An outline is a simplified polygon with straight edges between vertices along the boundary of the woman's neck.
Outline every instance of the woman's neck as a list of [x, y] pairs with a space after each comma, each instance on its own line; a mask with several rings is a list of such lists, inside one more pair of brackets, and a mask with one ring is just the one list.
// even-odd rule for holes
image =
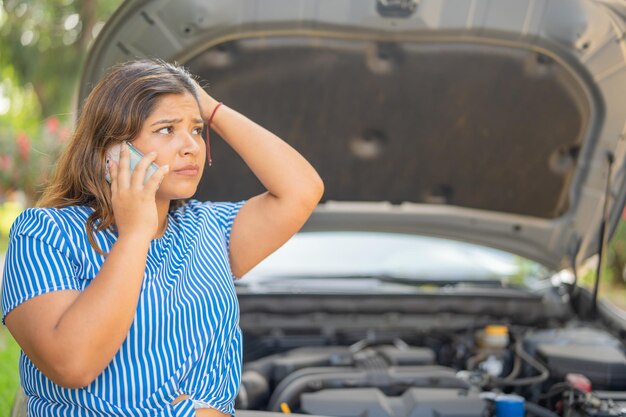
[[159, 225], [158, 230], [156, 234], [153, 238], [154, 239], [160, 238], [165, 232], [167, 228], [168, 224], [168, 215], [170, 204], [170, 200], [157, 200], [156, 205], [157, 203], [157, 208]]

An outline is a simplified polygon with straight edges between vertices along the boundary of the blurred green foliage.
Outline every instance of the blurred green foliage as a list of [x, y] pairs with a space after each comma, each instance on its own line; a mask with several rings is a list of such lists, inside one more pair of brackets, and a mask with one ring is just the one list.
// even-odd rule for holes
[[29, 136], [23, 131], [15, 131], [10, 126], [0, 130], [3, 134], [12, 139], [5, 141], [0, 158], [0, 192], [6, 195], [10, 190], [21, 190], [27, 198], [27, 205], [34, 202], [42, 190], [53, 166], [59, 155], [65, 141], [69, 138], [70, 132], [68, 126], [63, 126], [57, 116], [50, 116], [35, 136]]
[[[34, 114], [36, 120], [60, 113], [66, 116], [85, 59], [88, 48], [105, 21], [121, 2], [120, 0], [43, 0], [37, 1], [15, 0], [1, 0], [2, 12], [0, 19], [0, 66], [4, 75], [9, 75], [12, 84], [17, 87], [17, 95], [22, 90], [30, 97], [35, 96], [39, 114]], [[23, 129], [28, 126], [16, 126]]]
[[[602, 271], [602, 277], [598, 287], [599, 298], [607, 300], [622, 309], [626, 310], [626, 219], [622, 218], [615, 231], [604, 255], [604, 263]], [[579, 284], [584, 287], [592, 289], [595, 281], [597, 267], [592, 264], [580, 273]]]
[[9, 416], [10, 408], [19, 387], [19, 376], [17, 370], [17, 364], [20, 350], [19, 347], [5, 327], [0, 324], [0, 416]]
[[71, 128], [79, 78], [89, 47], [106, 20], [122, 0], [0, 0], [0, 195], [6, 189], [20, 189], [25, 192], [30, 203], [36, 199]]
[[[76, 89], [89, 46], [106, 20], [122, 1], [118, 0], [0, 0], [0, 204], [10, 190], [22, 190], [26, 195], [28, 204], [33, 203], [44, 185], [59, 153], [72, 128]], [[17, 362], [19, 348], [4, 326], [0, 325], [0, 416], [7, 416], [19, 385]], [[0, 257], [6, 251], [6, 234], [0, 234]]]

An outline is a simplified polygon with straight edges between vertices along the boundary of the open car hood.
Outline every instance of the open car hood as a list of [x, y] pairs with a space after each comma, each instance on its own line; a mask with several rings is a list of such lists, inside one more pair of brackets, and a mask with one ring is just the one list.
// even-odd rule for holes
[[[142, 57], [156, 57], [183, 64], [209, 83], [209, 93], [284, 138], [314, 165], [327, 185], [324, 199], [304, 229], [385, 230], [441, 236], [483, 244], [513, 252], [556, 269], [578, 263], [597, 251], [608, 175], [611, 171], [608, 212], [609, 232], [617, 225], [626, 199], [623, 164], [626, 141], [626, 3], [620, 1], [546, 0], [421, 0], [127, 0], [106, 24], [90, 51], [80, 87], [81, 103], [95, 82], [115, 63]], [[213, 167], [206, 169], [196, 197], [213, 200], [245, 199], [264, 190], [239, 157], [221, 140], [212, 135]], [[615, 158], [610, 171], [608, 154]]]

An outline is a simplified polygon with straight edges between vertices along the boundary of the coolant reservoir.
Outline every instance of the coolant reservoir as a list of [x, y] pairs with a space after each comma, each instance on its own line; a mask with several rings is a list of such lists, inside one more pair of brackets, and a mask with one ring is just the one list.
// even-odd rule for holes
[[497, 351], [505, 349], [509, 343], [509, 336], [508, 327], [503, 325], [487, 325], [477, 336], [478, 346], [482, 349], [493, 351]]
[[476, 355], [473, 359], [477, 361], [476, 364], [479, 369], [488, 374], [495, 377], [500, 376], [504, 368], [504, 353], [509, 343], [509, 334], [507, 326], [501, 325], [489, 325], [476, 333]]

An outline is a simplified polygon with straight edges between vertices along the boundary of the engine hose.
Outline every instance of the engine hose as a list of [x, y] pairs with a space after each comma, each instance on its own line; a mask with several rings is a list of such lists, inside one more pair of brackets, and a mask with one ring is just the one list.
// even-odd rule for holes
[[533, 415], [537, 417], [561, 417], [552, 411], [537, 404], [529, 402], [525, 402], [525, 410], [527, 414]]
[[511, 371], [504, 379], [508, 381], [513, 380], [518, 376], [521, 370], [521, 367], [522, 361], [520, 356], [516, 354], [515, 357], [513, 369]]
[[522, 386], [538, 384], [548, 379], [550, 374], [548, 369], [542, 364], [525, 352], [522, 346], [522, 340], [519, 340], [515, 345], [515, 353], [527, 363], [537, 370], [540, 374], [536, 376], [518, 379], [498, 378], [492, 378], [490, 381], [491, 384], [497, 386]]

